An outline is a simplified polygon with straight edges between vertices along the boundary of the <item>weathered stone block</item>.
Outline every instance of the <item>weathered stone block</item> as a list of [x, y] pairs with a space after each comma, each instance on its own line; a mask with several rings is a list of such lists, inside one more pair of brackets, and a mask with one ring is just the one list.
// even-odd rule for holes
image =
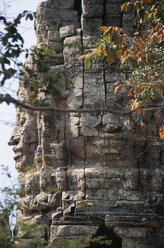
[[67, 189], [67, 180], [66, 176], [67, 176], [64, 168], [62, 169], [63, 168], [56, 170], [54, 174], [55, 174], [57, 186], [57, 190], [58, 188], [61, 192], [62, 191]]
[[106, 15], [108, 16], [119, 15], [117, 16], [121, 15], [121, 8], [118, 3], [107, 3], [106, 8]]
[[105, 70], [105, 82], [110, 83], [122, 82], [122, 81], [126, 80], [126, 74], [121, 72], [114, 72], [111, 70]]
[[97, 230], [97, 226], [92, 226], [74, 225], [62, 225], [60, 226], [52, 226], [51, 229], [51, 242], [53, 242], [55, 237], [62, 238], [68, 237], [70, 236], [75, 238], [76, 237], [85, 237], [87, 235], [88, 237], [88, 234], [92, 236], [96, 231]]
[[122, 127], [120, 119], [120, 117], [113, 114], [108, 113], [104, 115], [103, 114], [102, 121], [102, 125], [104, 126], [104, 130], [107, 132], [112, 132], [120, 130]]
[[101, 18], [103, 17], [104, 9], [103, 4], [93, 4], [95, 5], [87, 4], [89, 5], [84, 5], [83, 10], [83, 16], [86, 18]]
[[30, 174], [26, 177], [25, 186], [25, 193], [29, 195], [30, 194], [32, 194], [37, 195], [40, 191], [39, 178], [39, 174], [37, 171], [36, 173]]
[[83, 168], [82, 169], [78, 169], [72, 168], [73, 169], [68, 169], [67, 174], [67, 178], [69, 186], [70, 189], [73, 190], [83, 190], [84, 188], [85, 179], [84, 176], [85, 176], [84, 174], [85, 172]]
[[61, 27], [60, 30], [60, 36], [61, 38], [65, 38], [71, 36], [73, 36], [75, 33], [75, 29], [74, 25], [66, 25], [68, 26]]
[[49, 41], [47, 44], [48, 48], [52, 50], [53, 50], [58, 53], [62, 51], [63, 50], [63, 46], [61, 42], [54, 41], [56, 42]]
[[105, 17], [105, 25], [108, 26], [116, 26], [120, 27], [121, 25], [121, 16], [119, 15], [114, 15], [110, 16], [111, 15]]
[[115, 226], [114, 231], [118, 236], [123, 238], [124, 237], [140, 237], [142, 238], [147, 236], [152, 230], [151, 228], [137, 227], [139, 228], [132, 227], [134, 228], [122, 227], [116, 227]]
[[134, 29], [133, 25], [134, 27], [134, 15], [126, 13], [123, 14], [122, 25], [125, 33], [126, 33], [131, 36], [132, 33]]
[[83, 8], [84, 6], [89, 4], [92, 5], [99, 4], [103, 4], [104, 2], [104, 0], [82, 0], [82, 4]]
[[164, 244], [164, 239], [157, 237], [154, 239], [151, 237], [143, 238], [135, 237], [137, 238], [132, 237], [134, 238], [124, 238], [123, 241], [122, 248], [136, 248], [134, 247], [141, 248], [156, 248], [160, 247], [162, 248]]
[[81, 158], [85, 158], [86, 155], [84, 154], [86, 153], [85, 148], [84, 141], [84, 137], [80, 137], [76, 138], [73, 138], [71, 141], [71, 151], [74, 156], [81, 159]]
[[48, 33], [48, 40], [51, 41], [55, 41], [60, 42], [61, 41], [59, 31], [55, 30], [51, 29], [53, 30], [49, 30]]
[[101, 27], [103, 23], [102, 20], [102, 18], [85, 18], [83, 15], [81, 20], [82, 26], [82, 28], [84, 36], [88, 35], [92, 36], [93, 34], [94, 36], [97, 35], [97, 36], [100, 35], [99, 27]]
[[83, 115], [80, 119], [80, 134], [84, 136], [98, 136], [98, 131], [97, 127], [100, 125], [101, 121], [101, 117], [99, 116], [92, 116], [88, 114], [83, 114]]
[[[74, 0], [65, 0], [59, 1], [61, 0], [57, 0], [53, 1], [53, 7], [55, 8], [59, 8], [64, 9], [62, 8], [67, 9], [73, 9], [74, 7]], [[52, 7], [51, 5], [50, 7]]]

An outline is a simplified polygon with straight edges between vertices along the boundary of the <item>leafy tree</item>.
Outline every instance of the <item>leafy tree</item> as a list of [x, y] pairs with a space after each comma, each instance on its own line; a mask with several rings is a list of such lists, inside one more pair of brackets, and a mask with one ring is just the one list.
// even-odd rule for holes
[[18, 77], [22, 63], [18, 59], [21, 54], [25, 53], [25, 58], [29, 57], [29, 53], [28, 49], [24, 49], [23, 46], [24, 42], [23, 38], [19, 32], [18, 27], [21, 22], [22, 18], [33, 20], [33, 14], [27, 11], [23, 11], [25, 12], [19, 14], [13, 21], [8, 21], [6, 17], [2, 16], [0, 16], [0, 23], [2, 28], [4, 28], [0, 32], [0, 85], [2, 86], [5, 84], [6, 80], [10, 79], [14, 77]]

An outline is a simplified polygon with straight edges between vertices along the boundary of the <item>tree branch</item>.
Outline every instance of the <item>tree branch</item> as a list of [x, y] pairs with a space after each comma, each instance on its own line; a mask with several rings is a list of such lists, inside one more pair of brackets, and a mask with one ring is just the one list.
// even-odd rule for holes
[[100, 108], [84, 109], [86, 108], [80, 109], [64, 109], [56, 107], [50, 106], [45, 106], [31, 105], [31, 104], [20, 101], [14, 98], [9, 95], [3, 96], [5, 95], [0, 94], [0, 102], [5, 102], [8, 104], [12, 103], [16, 105], [17, 106], [19, 106], [29, 110], [45, 112], [43, 111], [52, 111], [57, 113], [61, 113], [65, 114], [70, 113], [91, 113], [102, 112], [114, 114], [124, 115], [128, 115], [140, 108], [141, 108], [145, 111], [150, 111], [162, 109], [164, 108], [164, 105], [162, 104], [150, 104], [144, 105], [137, 107], [132, 110], [127, 110], [123, 108], [119, 112], [118, 110], [114, 110], [107, 108]]

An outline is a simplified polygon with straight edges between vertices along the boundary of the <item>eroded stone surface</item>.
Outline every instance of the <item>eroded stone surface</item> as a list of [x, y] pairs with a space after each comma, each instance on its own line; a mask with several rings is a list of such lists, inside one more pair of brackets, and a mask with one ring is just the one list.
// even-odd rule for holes
[[[97, 112], [93, 113], [72, 113], [64, 115], [48, 111], [40, 113], [31, 111], [21, 108], [17, 108], [17, 121], [8, 145], [15, 145], [14, 150], [15, 154], [16, 166], [20, 176], [20, 185], [22, 193], [18, 213], [18, 220], [26, 221], [28, 217], [32, 216], [33, 220], [46, 226], [40, 237], [47, 239], [52, 242], [60, 238], [75, 239], [94, 235], [102, 224], [105, 225], [108, 233], [113, 232], [123, 240], [122, 248], [148, 248], [152, 241], [153, 247], [163, 247], [163, 208], [164, 204], [163, 197], [164, 175], [164, 141], [159, 140], [157, 131], [161, 120], [160, 116], [156, 116], [153, 112], [145, 113], [145, 122], [148, 127], [144, 134], [140, 131], [134, 132], [129, 124], [128, 117], [112, 113]], [[101, 64], [94, 64], [89, 69], [77, 58], [82, 54], [78, 47], [83, 44], [91, 47], [95, 38], [99, 33], [98, 28], [102, 25], [123, 25], [126, 31], [132, 26], [130, 14], [123, 15], [123, 23], [121, 18], [120, 7], [121, 1], [82, 0], [82, 14], [80, 5], [75, 4], [73, 0], [47, 0], [40, 4], [36, 13], [35, 27], [37, 36], [37, 46], [46, 44], [57, 52], [48, 61], [51, 72], [58, 70], [66, 71], [67, 76], [72, 80], [67, 98], [57, 102], [58, 106], [70, 109], [93, 108], [107, 107], [112, 110], [119, 110], [118, 105], [124, 106], [127, 100], [123, 91], [116, 94], [112, 93], [116, 84], [125, 80], [126, 74], [118, 69], [106, 68]], [[18, 99], [28, 101], [30, 94], [23, 86], [21, 81], [18, 93]], [[26, 236], [18, 228], [18, 234], [26, 241]], [[29, 59], [25, 66], [35, 67]], [[148, 238], [151, 233], [152, 237]]]

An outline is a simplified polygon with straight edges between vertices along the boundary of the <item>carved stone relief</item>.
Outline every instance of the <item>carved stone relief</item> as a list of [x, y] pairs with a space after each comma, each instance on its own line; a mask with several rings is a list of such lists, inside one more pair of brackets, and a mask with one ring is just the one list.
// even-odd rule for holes
[[[146, 123], [149, 128], [145, 133], [135, 132], [128, 125], [128, 117], [117, 114], [100, 112], [90, 113], [70, 113], [65, 114], [48, 111], [40, 113], [28, 111], [18, 107], [16, 125], [8, 145], [14, 145], [16, 167], [20, 175], [20, 185], [24, 190], [24, 194], [21, 198], [17, 218], [22, 220], [29, 216], [37, 219], [39, 223], [45, 223], [47, 231], [42, 233], [42, 237], [52, 242], [60, 238], [69, 239], [76, 239], [84, 237], [105, 234], [114, 239], [113, 247], [132, 248], [145, 248], [149, 247], [156, 248], [164, 247], [163, 217], [164, 155], [164, 145], [157, 135], [157, 129], [161, 118], [150, 112], [146, 118]], [[67, 75], [72, 81], [67, 98], [62, 104], [69, 109], [98, 108], [106, 106], [113, 110], [119, 111], [116, 104], [124, 105], [125, 100], [123, 91], [115, 95], [113, 91], [115, 82], [122, 81], [126, 78], [126, 74], [118, 69], [106, 68], [102, 65], [93, 65], [88, 70], [78, 58], [81, 54], [80, 50], [75, 47], [70, 47], [66, 44], [91, 44], [95, 36], [99, 35], [98, 27], [104, 25], [125, 25], [126, 30], [131, 28], [132, 24], [127, 22], [127, 16], [122, 16], [120, 9], [121, 1], [109, 0], [85, 0], [76, 2], [72, 0], [47, 0], [40, 4], [36, 13], [35, 27], [38, 41], [37, 45], [45, 43], [57, 52], [52, 62], [49, 70], [54, 71], [61, 65], [65, 67]], [[24, 91], [22, 84], [19, 92]], [[103, 225], [103, 232], [100, 231]], [[153, 133], [149, 133], [151, 128]], [[20, 93], [18, 97], [22, 97]]]

